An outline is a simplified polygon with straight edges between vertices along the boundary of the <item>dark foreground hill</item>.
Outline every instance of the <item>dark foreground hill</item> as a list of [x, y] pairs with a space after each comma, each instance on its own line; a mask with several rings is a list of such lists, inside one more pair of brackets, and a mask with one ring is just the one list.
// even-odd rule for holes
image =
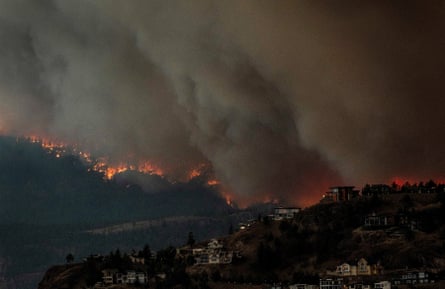
[[[71, 154], [58, 155], [42, 148], [40, 144], [24, 139], [0, 136], [0, 288], [19, 289], [35, 288], [49, 265], [62, 262], [68, 253], [73, 253], [76, 259], [94, 253], [105, 254], [117, 248], [128, 250], [140, 247], [147, 243], [155, 250], [171, 245], [179, 245], [186, 239], [188, 232], [193, 231], [198, 240], [225, 234], [231, 224], [250, 218], [256, 211], [242, 211], [229, 206], [219, 194], [215, 186], [209, 186], [204, 178], [197, 177], [187, 182], [170, 182], [161, 176], [155, 175], [145, 175], [135, 172], [129, 172], [119, 175], [118, 179], [106, 180], [102, 174], [91, 169], [92, 164], [86, 163], [76, 156]], [[135, 178], [142, 181], [144, 188], [131, 181]], [[106, 228], [125, 228], [125, 230], [110, 230]]]
[[[153, 276], [160, 273], [166, 273], [166, 280], [153, 284], [158, 288], [209, 288], [223, 288], [225, 284], [270, 284], [278, 282], [285, 283], [309, 283], [316, 284], [321, 276], [328, 270], [335, 270], [336, 266], [346, 262], [354, 265], [362, 257], [372, 264], [379, 264], [383, 269], [384, 278], [390, 280], [402, 271], [411, 270], [428, 271], [438, 279], [443, 279], [445, 266], [445, 224], [443, 200], [442, 195], [397, 195], [377, 197], [349, 202], [317, 205], [304, 210], [293, 219], [276, 221], [263, 218], [245, 229], [219, 239], [224, 245], [225, 250], [237, 252], [238, 257], [234, 257], [232, 264], [220, 264], [194, 265], [189, 247], [184, 247], [173, 254], [174, 259], [168, 267], [149, 265], [145, 268]], [[401, 216], [410, 222], [391, 223], [383, 226], [365, 226], [365, 219], [370, 216]], [[52, 278], [59, 278], [59, 275], [48, 272], [45, 283], [41, 283], [40, 289], [46, 289]], [[206, 242], [194, 245], [194, 249], [207, 246]]]

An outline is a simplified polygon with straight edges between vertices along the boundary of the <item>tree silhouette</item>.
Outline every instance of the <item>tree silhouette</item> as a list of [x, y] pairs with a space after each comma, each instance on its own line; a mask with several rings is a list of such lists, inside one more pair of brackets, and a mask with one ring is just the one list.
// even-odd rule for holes
[[187, 241], [187, 245], [190, 245], [188, 246], [193, 247], [194, 243], [195, 245], [195, 240], [193, 234], [193, 232], [189, 232]]
[[74, 257], [72, 253], [69, 253], [66, 257], [66, 263], [68, 263], [68, 264], [73, 262], [74, 261]]

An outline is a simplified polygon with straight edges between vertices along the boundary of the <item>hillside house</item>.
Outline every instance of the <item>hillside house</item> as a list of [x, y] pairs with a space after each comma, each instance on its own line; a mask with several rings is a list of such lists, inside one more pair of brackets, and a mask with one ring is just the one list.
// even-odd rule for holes
[[392, 227], [396, 227], [405, 228], [410, 230], [414, 230], [418, 229], [419, 225], [418, 221], [413, 219], [409, 216], [405, 214], [401, 213], [393, 215], [379, 215], [374, 212], [374, 213], [366, 216], [363, 223], [363, 226], [368, 229], [378, 229]]
[[369, 265], [366, 259], [362, 258], [357, 262], [357, 275], [367, 276], [368, 275], [373, 275], [374, 271], [373, 273], [372, 270], [371, 265]]
[[355, 283], [353, 284], [349, 284], [347, 288], [350, 289], [371, 289], [371, 285], [360, 283]]
[[322, 289], [343, 289], [344, 287], [343, 279], [339, 278], [340, 279], [320, 279], [320, 284], [319, 288]]
[[295, 207], [279, 207], [274, 209], [274, 213], [273, 218], [274, 220], [293, 219], [297, 213], [298, 214], [301, 210], [301, 208]]
[[103, 284], [107, 286], [115, 284], [147, 284], [148, 282], [148, 277], [146, 273], [144, 272], [127, 271], [126, 274], [120, 273], [118, 270], [114, 269], [108, 269], [102, 271], [103, 277], [102, 275], [102, 280]]
[[104, 285], [110, 285], [115, 284], [115, 276], [118, 272], [118, 270], [116, 269], [108, 269], [102, 271], [102, 281]]
[[219, 242], [219, 241], [215, 239], [211, 239], [211, 240], [207, 245], [207, 249], [212, 250], [222, 249], [223, 248], [223, 244]]
[[347, 201], [358, 198], [360, 192], [361, 191], [353, 189], [356, 187], [352, 186], [338, 186], [336, 187], [332, 187], [331, 186], [330, 191], [326, 192], [321, 201], [323, 203], [336, 202]]
[[374, 283], [374, 288], [377, 289], [391, 289], [391, 283], [388, 281], [379, 281], [381, 282]]
[[389, 185], [383, 184], [373, 184], [371, 185], [367, 184], [362, 190], [362, 195], [365, 196], [384, 195], [385, 195], [389, 194], [393, 192], [393, 190]]
[[317, 285], [305, 284], [295, 284], [293, 285], [289, 285], [289, 289], [318, 289], [318, 286]]
[[364, 226], [367, 227], [382, 227], [393, 226], [395, 222], [393, 216], [385, 215], [378, 215], [375, 213], [373, 213], [365, 217]]
[[404, 274], [399, 278], [393, 280], [394, 285], [408, 285], [423, 284], [434, 283], [434, 279], [433, 281], [429, 276], [429, 273], [425, 272], [408, 272]]
[[357, 266], [351, 265], [347, 263], [343, 263], [342, 265], [338, 266], [337, 267], [335, 273], [336, 271], [336, 276], [357, 276]]
[[222, 243], [215, 239], [213, 239], [208, 243], [206, 248], [199, 248], [193, 249], [193, 255], [195, 259], [195, 265], [204, 264], [231, 264], [233, 257], [233, 252], [224, 250], [224, 247]]
[[327, 271], [325, 275], [332, 276], [342, 277], [359, 276], [368, 276], [381, 274], [383, 268], [378, 264], [372, 265], [368, 264], [367, 260], [363, 258], [358, 260], [357, 265], [351, 265], [347, 263], [344, 263], [336, 267], [336, 271]]

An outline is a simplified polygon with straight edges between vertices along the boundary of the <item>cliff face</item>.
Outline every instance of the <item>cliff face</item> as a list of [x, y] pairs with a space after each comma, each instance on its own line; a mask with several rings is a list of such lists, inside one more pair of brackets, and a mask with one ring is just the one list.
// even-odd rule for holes
[[64, 265], [51, 267], [45, 274], [42, 280], [39, 284], [38, 289], [74, 289], [81, 288], [84, 284], [84, 268], [83, 264], [75, 264], [71, 265]]

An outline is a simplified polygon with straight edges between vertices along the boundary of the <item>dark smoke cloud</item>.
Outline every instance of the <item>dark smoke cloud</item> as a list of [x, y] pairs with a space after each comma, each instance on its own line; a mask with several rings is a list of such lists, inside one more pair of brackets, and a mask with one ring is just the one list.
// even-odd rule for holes
[[325, 187], [343, 183], [384, 182], [396, 176], [414, 179], [442, 178], [445, 165], [443, 132], [445, 124], [443, 86], [445, 75], [444, 6], [439, 2], [375, 2], [340, 1], [321, 3], [309, 1], [48, 1], [1, 0], [0, 8], [0, 129], [8, 133], [25, 134], [36, 133], [82, 144], [92, 150], [117, 160], [132, 158], [150, 160], [163, 168], [169, 175], [180, 178], [188, 169], [209, 162], [225, 188], [243, 199], [279, 198], [303, 204], [315, 201]]

